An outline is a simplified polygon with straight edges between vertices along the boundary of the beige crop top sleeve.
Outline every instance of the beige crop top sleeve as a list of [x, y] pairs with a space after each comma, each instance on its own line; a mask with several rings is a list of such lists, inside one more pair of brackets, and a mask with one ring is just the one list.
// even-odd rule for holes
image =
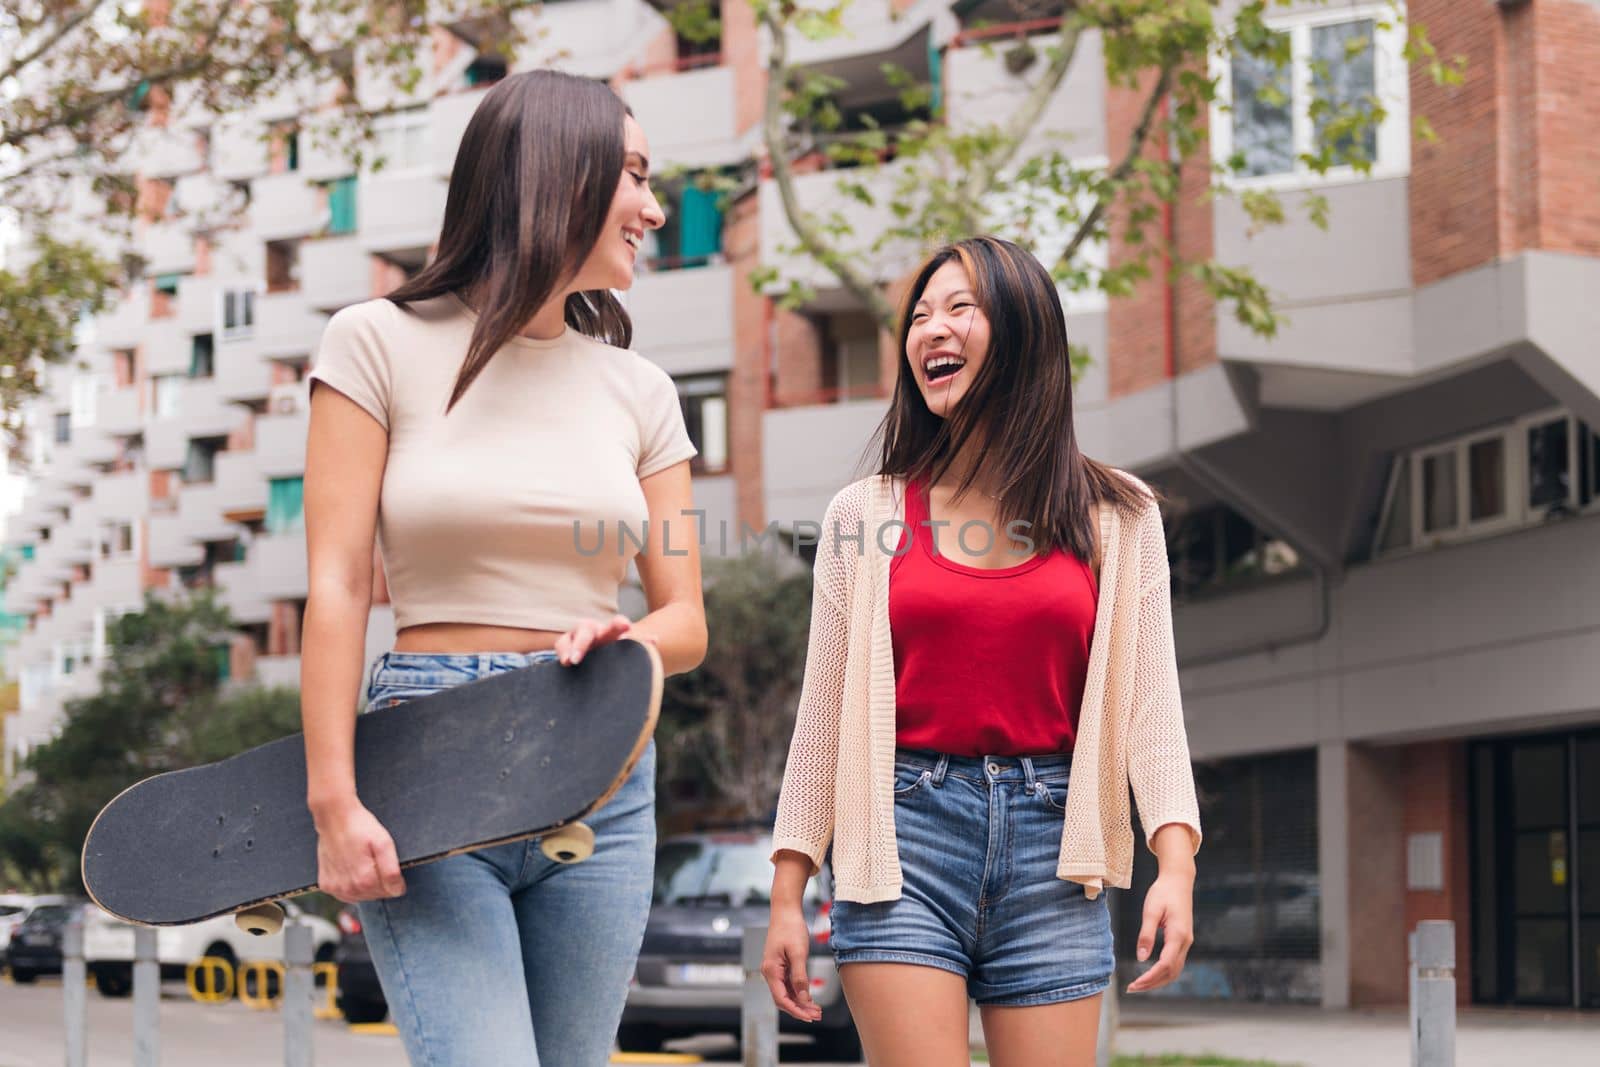
[[516, 337], [493, 357], [448, 416], [444, 410], [473, 332], [473, 312], [451, 295], [401, 308], [382, 298], [347, 307], [329, 320], [309, 378], [347, 396], [388, 430], [389, 445], [379, 504], [378, 537], [399, 628], [431, 622], [461, 622], [563, 631], [582, 618], [614, 614], [628, 564], [648, 537], [648, 512], [640, 480], [694, 456], [673, 380], [651, 361], [569, 330], [553, 340]]

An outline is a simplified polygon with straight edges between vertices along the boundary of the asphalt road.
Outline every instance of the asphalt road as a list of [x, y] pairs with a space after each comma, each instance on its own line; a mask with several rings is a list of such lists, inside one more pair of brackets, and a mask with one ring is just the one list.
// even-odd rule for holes
[[[182, 982], [164, 983], [160, 1017], [160, 1061], [163, 1067], [281, 1067], [284, 1061], [283, 1028], [276, 1010], [253, 1010], [236, 1001], [218, 1005], [192, 1002]], [[32, 985], [15, 985], [8, 976], [0, 979], [0, 1067], [61, 1067], [64, 1051], [63, 990], [59, 979], [42, 978]], [[353, 1067], [408, 1067], [400, 1042], [390, 1028], [352, 1028], [340, 1020], [317, 1020], [315, 1024], [314, 1053], [316, 1063]], [[132, 999], [108, 999], [88, 989], [88, 1062], [91, 1067], [132, 1067]], [[674, 1043], [669, 1050], [702, 1057], [707, 1062], [738, 1063], [737, 1047], [730, 1038], [710, 1036]], [[784, 1059], [815, 1063], [797, 1045], [790, 1054], [787, 1043]], [[819, 1067], [849, 1067], [841, 1064], [823, 1064]], [[630, 1062], [620, 1055], [614, 1062]]]

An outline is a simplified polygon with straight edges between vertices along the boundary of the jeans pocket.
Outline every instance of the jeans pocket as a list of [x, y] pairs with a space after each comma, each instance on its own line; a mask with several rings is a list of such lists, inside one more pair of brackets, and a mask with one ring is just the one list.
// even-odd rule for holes
[[1065, 814], [1068, 788], [1068, 782], [1064, 779], [1059, 781], [1035, 780], [1034, 794], [1049, 811], [1056, 813]]
[[894, 799], [898, 800], [910, 796], [919, 790], [932, 779], [932, 771], [925, 768], [903, 765], [897, 765], [895, 769], [894, 788]]

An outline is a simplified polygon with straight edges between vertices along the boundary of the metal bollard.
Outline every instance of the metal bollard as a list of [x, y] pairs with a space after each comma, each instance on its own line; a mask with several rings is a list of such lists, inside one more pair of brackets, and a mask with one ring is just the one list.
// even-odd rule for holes
[[1453, 921], [1421, 921], [1409, 936], [1410, 984], [1410, 1038], [1412, 1067], [1453, 1067], [1455, 1060], [1456, 995], [1454, 974], [1455, 954], [1455, 934]]
[[160, 966], [158, 960], [158, 931], [151, 927], [135, 927], [135, 959], [132, 978], [133, 991], [134, 1037], [133, 1060], [135, 1067], [157, 1067], [159, 1060]]
[[1102, 995], [1101, 1009], [1096, 1047], [1096, 1067], [1111, 1067], [1114, 1057], [1116, 1031], [1119, 1024], [1118, 977], [1114, 969], [1111, 982]]
[[314, 1004], [313, 948], [311, 928], [298, 920], [285, 927], [285, 962], [287, 967], [283, 989], [283, 1014], [285, 1029], [285, 1067], [311, 1067], [313, 1061], [312, 1032]]
[[86, 1067], [86, 1044], [87, 976], [83, 948], [83, 927], [81, 919], [75, 919], [66, 925], [63, 932], [63, 975], [65, 1022], [65, 1067]]
[[777, 1025], [777, 1009], [760, 969], [768, 930], [767, 926], [750, 926], [743, 929], [742, 958], [744, 978], [741, 1012], [741, 1064], [745, 1067], [778, 1067]]

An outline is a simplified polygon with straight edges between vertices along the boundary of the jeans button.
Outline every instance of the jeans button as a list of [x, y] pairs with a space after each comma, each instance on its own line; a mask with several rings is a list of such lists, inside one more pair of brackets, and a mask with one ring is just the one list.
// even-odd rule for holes
[[988, 765], [988, 770], [991, 775], [998, 775], [1002, 769], [996, 762], [990, 762]]

